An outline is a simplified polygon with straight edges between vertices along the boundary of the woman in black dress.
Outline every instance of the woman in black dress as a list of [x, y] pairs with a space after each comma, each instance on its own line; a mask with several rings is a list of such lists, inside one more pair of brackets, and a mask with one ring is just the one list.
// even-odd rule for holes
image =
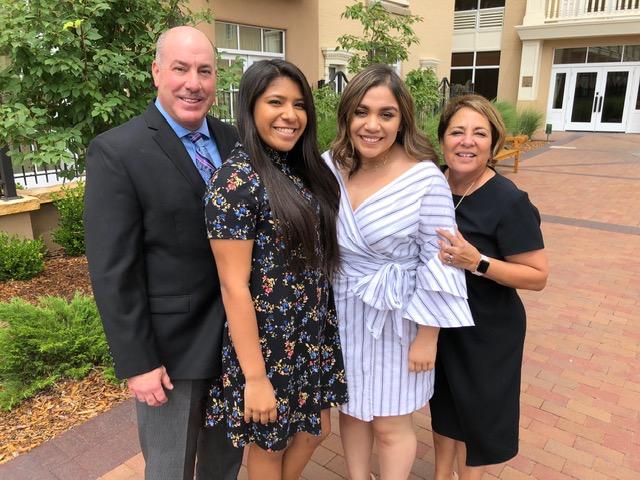
[[436, 480], [449, 480], [457, 477], [453, 470], [456, 457], [461, 480], [480, 480], [487, 465], [505, 462], [517, 454], [518, 442], [520, 377], [525, 333], [525, 311], [516, 289], [541, 290], [546, 284], [548, 268], [540, 226], [540, 216], [526, 194], [493, 169], [492, 156], [501, 149], [504, 141], [504, 125], [500, 115], [488, 100], [475, 94], [452, 99], [442, 113], [438, 134], [446, 164], [445, 175], [452, 190], [458, 228], [456, 236], [441, 230], [441, 260], [454, 266], [465, 269], [469, 303], [475, 323], [474, 327], [441, 330], [439, 338], [436, 366], [435, 392], [430, 402], [436, 461]]
[[248, 471], [250, 479], [297, 479], [317, 446], [330, 432], [329, 407], [344, 403], [347, 397], [344, 370], [335, 313], [328, 280], [338, 261], [335, 219], [339, 204], [339, 189], [335, 178], [321, 158], [317, 147], [314, 105], [309, 86], [298, 68], [283, 60], [266, 60], [252, 64], [239, 83], [238, 128], [241, 142], [211, 180], [205, 199], [206, 222], [218, 271], [227, 319], [223, 349], [223, 376], [213, 385], [206, 421], [209, 426], [223, 423], [234, 447], [249, 445]]

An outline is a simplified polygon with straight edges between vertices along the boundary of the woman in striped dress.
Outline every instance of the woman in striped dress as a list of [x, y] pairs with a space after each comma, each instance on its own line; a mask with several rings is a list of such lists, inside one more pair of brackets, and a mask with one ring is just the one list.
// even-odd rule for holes
[[386, 65], [375, 65], [362, 71], [351, 80], [342, 96], [338, 110], [338, 134], [331, 151], [323, 155], [338, 179], [342, 191], [338, 223], [341, 268], [334, 280], [334, 291], [350, 401], [340, 408], [341, 435], [350, 477], [354, 480], [369, 479], [371, 453], [374, 439], [378, 445], [381, 479], [407, 479], [415, 457], [417, 442], [410, 414], [426, 405], [433, 392], [433, 372], [439, 328], [471, 326], [473, 322], [466, 299], [466, 286], [463, 271], [441, 263], [436, 228], [455, 229], [454, 210], [448, 185], [434, 161], [436, 156], [429, 142], [416, 128], [410, 94], [394, 70]]

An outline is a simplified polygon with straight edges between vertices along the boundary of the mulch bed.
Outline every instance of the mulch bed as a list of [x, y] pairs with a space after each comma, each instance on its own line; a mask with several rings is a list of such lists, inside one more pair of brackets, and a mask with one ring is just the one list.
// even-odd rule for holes
[[100, 372], [93, 371], [84, 380], [64, 380], [47, 390], [24, 402], [9, 412], [0, 411], [0, 465], [32, 449], [61, 433], [94, 417], [103, 412], [107, 411], [120, 402], [130, 397], [124, 384], [117, 385], [104, 379]]
[[[130, 396], [123, 384], [115, 384], [104, 379], [99, 372], [95, 371], [82, 380], [66, 380], [22, 403], [9, 412], [0, 411], [0, 464], [8, 461], [20, 454], [26, 452], [61, 433], [109, 409]], [[85, 257], [56, 257], [47, 259], [44, 272], [29, 281], [14, 281], [0, 282], [0, 301], [7, 301], [14, 297], [19, 297], [33, 303], [38, 297], [55, 295], [71, 299], [77, 291], [87, 295], [92, 294]]]
[[46, 259], [44, 271], [35, 278], [25, 281], [10, 280], [5, 282], [0, 282], [0, 301], [7, 301], [14, 297], [18, 297], [33, 302], [39, 297], [53, 295], [71, 299], [76, 291], [88, 295], [92, 295], [92, 291], [88, 271], [86, 257], [66, 257], [58, 256]]

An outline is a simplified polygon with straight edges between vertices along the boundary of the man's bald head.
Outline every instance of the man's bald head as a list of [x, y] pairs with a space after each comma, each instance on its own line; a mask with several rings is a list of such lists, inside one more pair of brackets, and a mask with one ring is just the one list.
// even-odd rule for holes
[[177, 26], [163, 32], [158, 38], [156, 44], [155, 63], [162, 64], [162, 57], [167, 43], [171, 42], [175, 37], [196, 39], [206, 41], [211, 47], [212, 58], [215, 58], [215, 50], [213, 45], [209, 38], [201, 31], [191, 26]]
[[152, 73], [157, 91], [157, 97], [163, 109], [179, 124], [192, 131], [197, 130], [202, 124], [210, 107], [214, 103], [216, 82], [215, 69], [215, 58], [213, 45], [204, 33], [192, 27], [182, 26], [165, 31], [159, 38], [156, 47], [156, 58], [152, 65]]

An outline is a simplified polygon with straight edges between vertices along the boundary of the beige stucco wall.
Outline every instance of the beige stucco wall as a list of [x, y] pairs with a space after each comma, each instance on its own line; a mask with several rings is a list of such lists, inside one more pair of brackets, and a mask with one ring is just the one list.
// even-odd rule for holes
[[454, 1], [432, 0], [411, 0], [411, 13], [423, 17], [423, 22], [414, 25], [414, 30], [420, 39], [420, 43], [409, 48], [410, 58], [403, 66], [403, 73], [419, 67], [421, 59], [433, 58], [440, 61], [436, 69], [436, 73], [439, 79], [444, 77], [448, 78], [451, 64], [452, 38], [453, 33]]
[[[553, 53], [556, 48], [565, 48], [591, 46], [601, 46], [631, 44], [640, 44], [640, 35], [634, 35], [630, 36], [620, 36], [591, 38], [587, 39], [583, 38], [554, 40], [545, 41], [542, 49], [540, 79], [538, 97], [535, 101], [522, 101], [518, 102], [518, 108], [530, 107], [540, 111], [546, 113], [549, 91], [551, 71], [553, 64]], [[584, 64], [585, 67], [590, 64]]]
[[[453, 28], [453, 2], [438, 0], [411, 0], [410, 5], [410, 14], [422, 16], [423, 21], [413, 25], [414, 30], [420, 39], [420, 43], [412, 46], [409, 51], [409, 60], [402, 63], [402, 75], [413, 69], [419, 68], [421, 59], [436, 59], [440, 61], [436, 70], [438, 77], [448, 76], [450, 67], [452, 34]], [[319, 44], [321, 48], [335, 48], [337, 44], [336, 39], [343, 34], [362, 35], [362, 30], [359, 22], [340, 18], [346, 6], [350, 4], [348, 0], [320, 0], [319, 5], [319, 11], [318, 18], [320, 23], [319, 34]], [[318, 64], [321, 73], [324, 67], [324, 56], [319, 51]]]
[[[319, 34], [319, 48], [333, 48], [338, 47], [337, 38], [345, 34], [362, 35], [362, 30], [358, 21], [340, 18], [342, 14], [349, 3], [344, 0], [320, 0], [318, 8]], [[319, 71], [321, 75], [324, 72], [325, 60], [321, 50], [319, 50], [316, 57]]]
[[526, 0], [511, 0], [506, 3], [504, 18], [504, 24], [502, 34], [500, 65], [500, 70], [498, 84], [497, 99], [516, 103], [518, 94], [518, 85], [522, 47], [522, 43], [514, 27], [521, 24], [526, 10]]
[[[244, 0], [240, 1], [220, 0], [191, 0], [190, 5], [192, 10], [208, 6], [212, 10], [216, 20], [255, 26], [274, 28], [285, 30], [285, 55], [286, 59], [296, 64], [303, 72], [311, 84], [315, 85], [319, 77], [319, 67], [317, 61], [317, 56], [320, 51], [318, 40], [318, 0]], [[215, 38], [213, 25], [208, 27], [211, 33], [211, 39]]]

